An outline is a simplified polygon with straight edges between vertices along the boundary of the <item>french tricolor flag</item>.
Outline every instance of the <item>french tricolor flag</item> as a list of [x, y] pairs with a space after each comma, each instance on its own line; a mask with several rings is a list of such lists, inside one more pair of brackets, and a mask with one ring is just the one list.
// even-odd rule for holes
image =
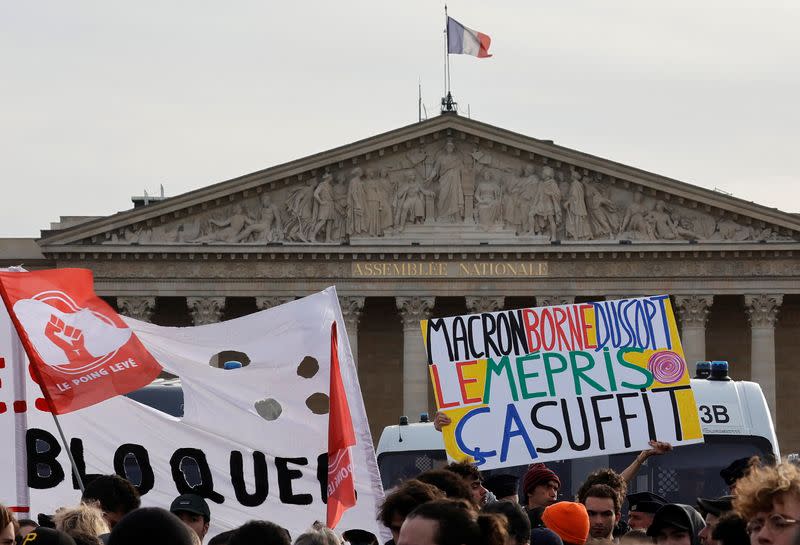
[[454, 19], [448, 16], [447, 21], [448, 53], [453, 54], [463, 54], [475, 56], [481, 58], [490, 57], [488, 50], [492, 39], [487, 35], [466, 27]]

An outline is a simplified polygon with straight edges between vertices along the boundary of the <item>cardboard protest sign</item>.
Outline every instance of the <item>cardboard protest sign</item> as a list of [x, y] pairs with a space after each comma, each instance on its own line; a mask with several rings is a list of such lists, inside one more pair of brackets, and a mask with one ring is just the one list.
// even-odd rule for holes
[[452, 459], [471, 458], [484, 469], [645, 449], [650, 440], [664, 440], [676, 445], [702, 442], [702, 432], [672, 308], [667, 295], [622, 300], [513, 310], [426, 320], [421, 323], [437, 407], [451, 418], [452, 424], [443, 429], [446, 450]]
[[[95, 474], [117, 473], [131, 478], [142, 494], [142, 505], [166, 507], [181, 493], [190, 491], [206, 497], [211, 509], [210, 536], [253, 519], [268, 519], [285, 526], [295, 538], [316, 521], [326, 521], [328, 484], [328, 405], [332, 352], [332, 323], [336, 323], [341, 386], [354, 432], [355, 445], [347, 449], [352, 462], [339, 477], [353, 480], [356, 504], [342, 513], [337, 532], [359, 527], [379, 535], [375, 514], [383, 494], [371, 437], [356, 372], [335, 290], [331, 288], [293, 302], [230, 321], [197, 327], [177, 328], [165, 327], [123, 318], [157, 362], [181, 379], [184, 409], [183, 417], [175, 417], [122, 396], [59, 417], [85, 482]], [[25, 485], [17, 495], [15, 480], [0, 480], [0, 497], [36, 513], [52, 513], [60, 506], [77, 504], [80, 497], [65, 449], [60, 443], [51, 415], [35, 408], [42, 391], [28, 377], [22, 388], [8, 397], [28, 400], [26, 413], [0, 413], [0, 427], [12, 430], [15, 415], [26, 418], [25, 426], [17, 434], [17, 444], [23, 445], [28, 459], [19, 472]], [[13, 361], [13, 352], [0, 345], [0, 357], [6, 357], [2, 389], [12, 385], [5, 372], [27, 375], [23, 361]], [[9, 330], [8, 316], [0, 306], [0, 331]]]
[[31, 362], [33, 375], [40, 384], [48, 401], [46, 407], [58, 414], [64, 414], [140, 388], [152, 382], [161, 372], [161, 367], [147, 351], [129, 327], [109, 305], [94, 294], [92, 272], [84, 269], [56, 269], [31, 272], [0, 272], [0, 293]]

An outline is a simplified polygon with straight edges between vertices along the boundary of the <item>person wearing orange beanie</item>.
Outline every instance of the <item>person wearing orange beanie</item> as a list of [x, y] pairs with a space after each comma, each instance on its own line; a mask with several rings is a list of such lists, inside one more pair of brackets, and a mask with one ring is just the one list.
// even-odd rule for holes
[[549, 505], [542, 514], [542, 520], [545, 526], [560, 536], [565, 545], [584, 545], [588, 536], [590, 528], [590, 523], [588, 514], [584, 505], [579, 503], [564, 501]]

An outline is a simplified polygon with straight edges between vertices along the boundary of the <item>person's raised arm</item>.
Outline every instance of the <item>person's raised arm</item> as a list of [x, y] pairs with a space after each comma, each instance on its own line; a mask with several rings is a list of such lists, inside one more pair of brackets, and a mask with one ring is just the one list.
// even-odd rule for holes
[[628, 483], [632, 482], [638, 472], [647, 459], [653, 456], [666, 454], [672, 450], [672, 446], [669, 442], [655, 441], [650, 441], [649, 444], [651, 448], [641, 451], [633, 462], [624, 470], [620, 474], [625, 480]]

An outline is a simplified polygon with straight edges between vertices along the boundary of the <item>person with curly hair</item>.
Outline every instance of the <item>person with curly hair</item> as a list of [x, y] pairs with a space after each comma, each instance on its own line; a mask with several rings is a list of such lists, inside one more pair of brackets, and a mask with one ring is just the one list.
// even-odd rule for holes
[[110, 530], [106, 522], [101, 509], [94, 505], [84, 503], [76, 507], [59, 509], [52, 518], [56, 528], [71, 536], [77, 545], [102, 545], [101, 535], [108, 534]]
[[736, 493], [733, 503], [734, 511], [747, 521], [747, 531], [752, 545], [795, 545], [800, 537], [800, 467], [785, 461], [772, 466], [751, 466], [749, 472], [736, 482]]
[[486, 505], [488, 498], [488, 491], [483, 485], [483, 480], [480, 472], [475, 465], [468, 461], [462, 461], [458, 462], [453, 462], [443, 468], [462, 477], [469, 488], [472, 497], [472, 501], [479, 507]]

